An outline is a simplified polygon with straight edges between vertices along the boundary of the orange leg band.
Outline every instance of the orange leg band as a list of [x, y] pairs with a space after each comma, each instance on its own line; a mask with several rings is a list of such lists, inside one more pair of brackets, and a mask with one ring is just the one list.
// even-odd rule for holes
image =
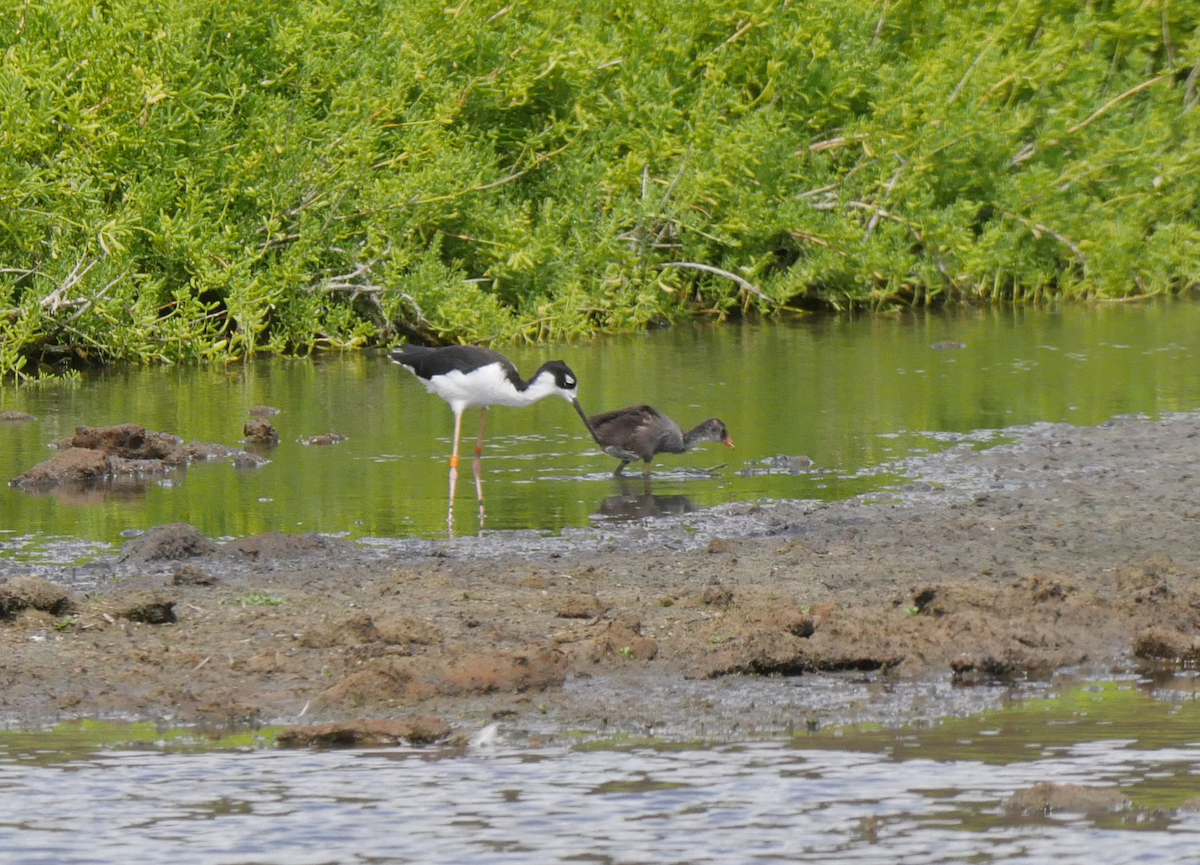
[[459, 465], [459, 458], [456, 454], [451, 456], [449, 464], [451, 468], [457, 469]]

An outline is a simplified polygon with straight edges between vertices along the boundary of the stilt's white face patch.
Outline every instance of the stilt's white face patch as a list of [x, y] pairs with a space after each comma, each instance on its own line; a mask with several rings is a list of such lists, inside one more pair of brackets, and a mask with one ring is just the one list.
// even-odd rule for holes
[[[552, 376], [541, 376], [524, 391], [518, 391], [506, 374], [504, 368], [498, 363], [483, 366], [466, 373], [456, 370], [422, 381], [428, 392], [435, 394], [449, 403], [454, 411], [458, 412], [470, 407], [498, 406], [521, 407], [527, 406], [554, 392]], [[544, 386], [542, 379], [548, 379], [549, 387]]]

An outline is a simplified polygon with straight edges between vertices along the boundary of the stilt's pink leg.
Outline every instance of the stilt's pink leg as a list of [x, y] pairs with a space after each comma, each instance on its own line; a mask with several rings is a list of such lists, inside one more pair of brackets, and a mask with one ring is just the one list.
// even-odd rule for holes
[[482, 524], [484, 510], [483, 507], [484, 500], [481, 479], [481, 458], [483, 437], [487, 408], [483, 407], [481, 410], [479, 431], [475, 447], [474, 472], [477, 494], [480, 510], [480, 519]]
[[453, 511], [458, 471], [459, 457], [458, 453], [461, 433], [461, 410], [455, 413], [455, 425], [452, 454], [450, 458], [449, 479], [449, 501], [447, 521], [449, 533], [452, 538], [454, 532], [453, 521]]

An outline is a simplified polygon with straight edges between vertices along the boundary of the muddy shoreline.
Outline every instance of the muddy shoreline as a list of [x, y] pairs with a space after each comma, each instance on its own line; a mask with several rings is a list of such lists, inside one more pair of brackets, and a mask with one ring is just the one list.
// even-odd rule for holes
[[78, 569], [0, 565], [0, 717], [10, 729], [99, 716], [228, 730], [263, 724], [435, 716], [468, 733], [493, 721], [539, 735], [575, 730], [724, 738], [862, 718], [895, 722], [977, 710], [1015, 687], [1036, 688], [1058, 672], [1110, 676], [1194, 666], [1200, 658], [1200, 433], [1200, 415], [1116, 421], [1092, 429], [1050, 424], [1002, 431], [1007, 443], [982, 451], [969, 442], [895, 466], [913, 479], [905, 488], [832, 504], [805, 502], [741, 503], [660, 520], [546, 536], [507, 532], [482, 538], [361, 544], [330, 538], [265, 535], [220, 545], [184, 525], [158, 527], [127, 543], [119, 555]]

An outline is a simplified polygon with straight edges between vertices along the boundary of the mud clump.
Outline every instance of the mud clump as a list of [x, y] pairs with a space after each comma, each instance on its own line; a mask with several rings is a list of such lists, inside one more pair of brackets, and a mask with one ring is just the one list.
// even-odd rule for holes
[[39, 576], [26, 576], [11, 579], [5, 583], [0, 584], [0, 617], [6, 617], [28, 609], [38, 610], [54, 615], [63, 615], [73, 606], [73, 601], [67, 589], [49, 582]]
[[302, 647], [322, 649], [337, 646], [351, 647], [378, 641], [380, 636], [371, 617], [364, 612], [357, 612], [340, 620], [320, 622], [311, 626], [302, 633], [298, 641]]
[[349, 675], [322, 693], [314, 702], [315, 707], [330, 710], [364, 705], [409, 704], [440, 695], [451, 696], [507, 692], [539, 691], [561, 685], [566, 676], [566, 659], [560, 651], [538, 646], [526, 650], [509, 652], [469, 653], [447, 659], [428, 656], [379, 658], [369, 662], [364, 670]]
[[1030, 666], [1028, 658], [1023, 655], [998, 658], [987, 652], [964, 654], [951, 661], [950, 666], [953, 673], [952, 682], [959, 685], [978, 685], [1011, 678], [1022, 672], [1027, 672]]
[[280, 409], [267, 405], [254, 405], [247, 411], [252, 417], [262, 418], [274, 416], [282, 412]]
[[230, 457], [244, 453], [238, 449], [214, 443], [192, 442], [185, 445], [179, 436], [148, 430], [136, 424], [130, 423], [98, 428], [79, 426], [73, 438], [56, 441], [53, 446], [63, 451], [57, 456], [38, 464], [10, 481], [12, 485], [34, 491], [64, 484], [86, 485], [107, 479], [117, 480], [169, 472], [193, 462]]
[[607, 659], [616, 660], [620, 659], [649, 661], [655, 658], [658, 652], [658, 642], [643, 635], [641, 622], [635, 614], [623, 613], [597, 627], [586, 625], [554, 635], [554, 642], [564, 648], [572, 668], [579, 670]]
[[912, 626], [889, 612], [860, 608], [840, 609], [830, 604], [804, 607], [770, 592], [748, 593], [704, 626], [697, 635], [706, 641], [688, 675], [694, 678], [713, 678], [737, 674], [794, 676], [809, 673], [853, 670], [869, 671], [896, 667], [904, 661], [907, 653], [905, 634]]
[[35, 488], [52, 486], [63, 483], [84, 483], [102, 478], [108, 473], [108, 465], [102, 452], [84, 448], [70, 447], [55, 457], [38, 464], [10, 481], [11, 485], [22, 488]]
[[274, 446], [279, 444], [280, 440], [279, 433], [271, 423], [261, 419], [257, 419], [246, 423], [243, 429], [243, 433], [247, 442], [263, 446]]
[[100, 613], [130, 621], [156, 625], [175, 623], [177, 619], [174, 611], [175, 601], [167, 598], [155, 591], [141, 590], [133, 590], [120, 593], [95, 602], [93, 609]]
[[129, 423], [107, 427], [95, 428], [79, 426], [71, 443], [72, 447], [98, 451], [107, 456], [113, 456], [133, 460], [161, 460], [176, 450], [183, 440], [177, 436], [148, 430], [136, 424]]
[[181, 564], [176, 568], [172, 577], [172, 585], [179, 586], [201, 586], [206, 587], [215, 586], [220, 582], [218, 578], [191, 564]]
[[154, 527], [126, 542], [117, 558], [118, 563], [180, 560], [211, 555], [219, 550], [219, 546], [195, 527], [186, 523], [172, 523]]
[[1159, 627], [1151, 627], [1137, 635], [1133, 643], [1133, 652], [1136, 657], [1144, 659], [1191, 666], [1200, 660], [1200, 636], [1189, 635]]
[[311, 437], [298, 439], [300, 443], [307, 446], [327, 446], [341, 443], [348, 440], [347, 436], [335, 433], [328, 433]]
[[1131, 800], [1115, 788], [1041, 782], [1028, 789], [1016, 791], [1005, 803], [1006, 810], [1011, 814], [1048, 814], [1054, 812], [1073, 812], [1089, 814], [1099, 814], [1116, 811], [1127, 810], [1131, 807]]
[[13, 425], [33, 422], [38, 419], [34, 416], [27, 413], [15, 410], [0, 411], [0, 423], [12, 424]]
[[391, 747], [405, 743], [414, 744], [430, 744], [447, 738], [452, 731], [450, 725], [440, 718], [432, 716], [422, 716], [409, 720], [381, 719], [366, 719], [309, 726], [297, 725], [289, 727], [280, 732], [276, 738], [279, 745], [286, 748], [314, 747], [319, 748], [352, 748]]
[[380, 616], [374, 623], [376, 632], [381, 640], [388, 644], [395, 645], [413, 644], [418, 645], [435, 645], [443, 642], [443, 635], [436, 626], [415, 616], [402, 614]]
[[564, 596], [558, 600], [555, 610], [555, 615], [560, 618], [590, 619], [600, 616], [609, 609], [609, 605], [593, 594], [577, 593]]

